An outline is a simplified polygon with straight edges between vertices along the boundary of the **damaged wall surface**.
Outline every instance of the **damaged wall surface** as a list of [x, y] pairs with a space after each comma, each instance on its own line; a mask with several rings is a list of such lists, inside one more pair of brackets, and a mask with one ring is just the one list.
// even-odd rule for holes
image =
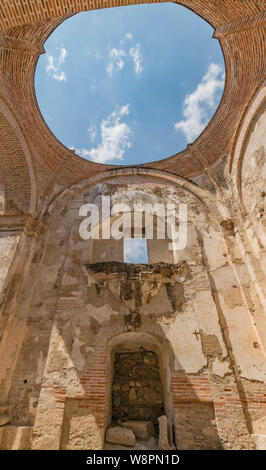
[[[264, 433], [265, 401], [265, 377], [266, 369], [263, 345], [264, 329], [254, 325], [250, 273], [237, 243], [231, 222], [222, 218], [214, 196], [192, 184], [189, 190], [177, 184], [170, 186], [157, 177], [133, 176], [115, 176], [103, 183], [81, 187], [70, 200], [62, 201], [50, 209], [51, 226], [44, 228], [35, 240], [27, 273], [32, 282], [23, 288], [21, 313], [27, 311], [21, 319], [21, 334], [13, 354], [6, 354], [2, 364], [0, 384], [5, 403], [12, 404], [10, 411], [12, 425], [27, 426], [31, 431], [30, 445], [32, 449], [77, 448], [103, 449], [106, 430], [118, 422], [139, 419], [156, 422], [157, 415], [165, 413], [175, 436], [175, 445], [179, 448], [255, 448], [253, 434], [257, 434], [257, 422], [261, 423], [259, 435]], [[79, 233], [80, 220], [79, 207], [84, 203], [101, 201], [99, 196], [110, 194], [112, 203], [127, 202], [132, 210], [135, 201], [147, 200], [153, 204], [169, 201], [188, 205], [188, 242], [186, 248], [175, 253], [176, 263], [129, 264], [119, 261], [108, 261], [108, 245], [103, 246], [104, 261], [91, 263], [94, 240], [82, 240]], [[12, 323], [5, 327], [2, 342], [4, 348], [12, 334]], [[151, 405], [153, 394], [158, 413], [151, 407], [147, 415], [148, 397]], [[145, 368], [149, 354], [155, 368]], [[16, 268], [17, 275], [25, 269], [25, 262]], [[20, 320], [10, 317], [8, 321], [16, 323]], [[144, 413], [133, 413], [134, 407]], [[116, 339], [117, 347], [111, 347]], [[130, 403], [132, 413], [127, 412]], [[256, 315], [263, 315], [262, 309]]]
[[[212, 24], [223, 48], [226, 60], [226, 87], [219, 110], [201, 136], [182, 153], [153, 164], [129, 168], [109, 167], [80, 159], [49, 135], [38, 113], [32, 87], [33, 70], [46, 36], [68, 15], [75, 12], [67, 0], [62, 0], [66, 10], [46, 11], [37, 18], [30, 16], [0, 18], [0, 46], [3, 57], [0, 72], [1, 99], [0, 104], [0, 132], [3, 144], [0, 157], [0, 449], [102, 449], [122, 444], [126, 448], [231, 449], [266, 449], [266, 346], [265, 161], [265, 88], [262, 70], [262, 2], [247, 2], [245, 19], [235, 1], [225, 13], [215, 0], [179, 3], [187, 4]], [[80, 235], [80, 206], [93, 203], [100, 210], [103, 195], [110, 198], [112, 208], [116, 204], [126, 204], [130, 215], [136, 206], [182, 204], [187, 206], [187, 245], [179, 250], [168, 250], [168, 240], [147, 240], [149, 263], [125, 264], [122, 239], [83, 239]], [[251, 45], [256, 41], [256, 55]], [[83, 2], [85, 10], [92, 7]]]

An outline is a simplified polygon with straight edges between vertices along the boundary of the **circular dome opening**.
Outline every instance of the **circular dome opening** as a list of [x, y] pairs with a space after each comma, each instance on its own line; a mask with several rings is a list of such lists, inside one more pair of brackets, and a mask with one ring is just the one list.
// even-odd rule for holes
[[121, 7], [80, 13], [68, 19], [55, 29], [44, 45], [46, 52], [38, 61], [35, 77], [36, 96], [44, 120], [59, 141], [83, 158], [100, 163], [123, 165], [141, 164], [166, 158], [182, 150], [199, 136], [210, 120], [218, 107], [224, 89], [224, 60], [218, 40], [212, 38], [213, 30], [210, 25], [188, 9], [172, 3]]

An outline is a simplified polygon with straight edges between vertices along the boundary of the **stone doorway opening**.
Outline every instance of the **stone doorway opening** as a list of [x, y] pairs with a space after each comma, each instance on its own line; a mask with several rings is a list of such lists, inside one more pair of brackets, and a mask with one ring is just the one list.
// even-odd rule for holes
[[110, 398], [109, 415], [106, 436], [106, 448], [115, 449], [119, 446], [134, 447], [138, 449], [158, 449], [159, 425], [160, 417], [169, 418], [170, 409], [169, 405], [170, 395], [167, 384], [170, 383], [168, 375], [169, 371], [168, 362], [168, 351], [166, 345], [153, 336], [146, 333], [137, 333], [131, 332], [120, 335], [113, 340], [115, 344], [111, 345], [109, 358], [110, 362], [110, 371], [109, 394]]
[[152, 421], [156, 430], [158, 431], [158, 417], [165, 414], [164, 410], [162, 388], [159, 369], [158, 360], [156, 353], [142, 347], [140, 350], [133, 352], [121, 352], [115, 354], [114, 365], [114, 374], [112, 388], [112, 422], [124, 422], [130, 420], [141, 420]]

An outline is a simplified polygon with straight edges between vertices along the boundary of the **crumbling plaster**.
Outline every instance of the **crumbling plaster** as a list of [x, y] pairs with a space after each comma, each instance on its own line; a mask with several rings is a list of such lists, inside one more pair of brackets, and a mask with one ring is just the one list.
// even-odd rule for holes
[[[0, 73], [1, 103], [1, 130], [4, 142], [0, 180], [0, 223], [1, 235], [0, 277], [1, 291], [0, 334], [0, 416], [5, 423], [0, 430], [0, 448], [95, 449], [104, 447], [105, 432], [111, 421], [112, 348], [126, 335], [126, 348], [132, 341], [132, 348], [141, 347], [158, 343], [157, 352], [165, 382], [164, 405], [169, 423], [175, 426], [176, 444], [179, 448], [201, 448], [248, 449], [265, 447], [265, 352], [266, 348], [265, 289], [265, 124], [263, 71], [263, 14], [261, 2], [246, 2], [244, 18], [241, 4], [227, 0], [228, 9], [214, 1], [189, 2], [189, 6], [212, 24], [223, 48], [226, 67], [226, 86], [221, 104], [210, 124], [196, 141], [183, 152], [161, 161], [133, 168], [113, 168], [82, 160], [61, 145], [44, 125], [34, 98], [33, 77], [36, 61], [42, 50], [43, 39], [71, 12], [69, 0], [63, 0], [54, 13], [39, 10], [38, 17], [28, 16], [28, 9], [19, 19], [12, 13], [1, 25], [0, 44], [3, 58]], [[110, 285], [103, 267], [103, 284], [89, 283], [85, 268], [101, 256], [101, 240], [94, 244], [80, 239], [78, 210], [82, 203], [99, 203], [102, 194], [111, 195], [112, 203], [125, 202], [131, 206], [138, 201], [154, 203], [179, 202], [188, 204], [188, 246], [171, 259], [153, 258], [162, 270], [163, 262], [187, 267], [184, 279], [157, 284], [152, 296], [144, 294], [137, 313], [133, 307], [136, 303], [133, 288], [128, 304]], [[123, 264], [120, 246], [105, 248], [102, 253], [111, 252]], [[155, 241], [150, 247], [155, 257]], [[111, 259], [106, 265], [107, 272], [112, 264]], [[125, 283], [132, 287], [131, 279]]]

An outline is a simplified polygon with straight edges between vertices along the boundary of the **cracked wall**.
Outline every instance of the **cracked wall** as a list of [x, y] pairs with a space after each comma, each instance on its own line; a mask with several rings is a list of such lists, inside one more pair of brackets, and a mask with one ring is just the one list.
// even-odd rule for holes
[[[263, 399], [265, 392], [265, 361], [260, 335], [255, 326], [246, 294], [250, 287], [250, 276], [242, 253], [238, 247], [232, 225], [224, 222], [212, 198], [207, 202], [180, 186], [170, 186], [161, 181], [138, 176], [129, 178], [115, 177], [107, 182], [92, 186], [79, 193], [62, 209], [55, 222], [37, 241], [32, 251], [29, 266], [30, 276], [24, 289], [25, 317], [23, 332], [12, 367], [7, 365], [2, 384], [12, 406], [12, 424], [32, 427], [31, 448], [103, 448], [105, 429], [111, 423], [111, 377], [108, 346], [112, 339], [126, 333], [130, 335], [148, 333], [162, 343], [167, 356], [163, 366], [166, 375], [167, 417], [175, 428], [176, 443], [181, 448], [253, 448], [252, 433], [263, 433], [265, 410]], [[186, 249], [175, 253], [175, 264], [161, 262], [147, 265], [126, 265], [119, 259], [92, 264], [93, 243], [81, 239], [79, 233], [79, 208], [83, 203], [99, 201], [101, 195], [111, 195], [112, 203], [125, 202], [132, 208], [135, 202], [163, 203], [168, 202], [188, 204], [188, 243]], [[84, 441], [79, 429], [84, 421], [90, 432]], [[206, 409], [206, 423], [201, 419], [202, 409]], [[105, 240], [104, 250], [109, 247]], [[184, 430], [182, 439], [179, 430]], [[100, 253], [100, 239], [97, 248]]]

